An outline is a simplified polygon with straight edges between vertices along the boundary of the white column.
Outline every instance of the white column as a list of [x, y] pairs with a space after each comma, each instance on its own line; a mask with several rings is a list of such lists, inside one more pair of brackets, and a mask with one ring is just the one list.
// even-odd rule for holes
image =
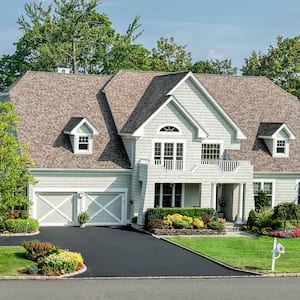
[[171, 199], [172, 203], [172, 207], [175, 207], [175, 188], [176, 184], [174, 182], [172, 185], [172, 195]]
[[159, 203], [159, 207], [162, 207], [163, 205], [163, 183], [160, 183], [160, 190]]
[[182, 183], [181, 198], [181, 207], [184, 207], [185, 203], [185, 183]]
[[244, 188], [244, 184], [239, 184], [239, 191], [238, 208], [238, 213], [236, 223], [239, 224], [243, 224], [243, 202]]
[[215, 209], [216, 211], [216, 185], [217, 187], [216, 183], [212, 183], [211, 186], [211, 208]]

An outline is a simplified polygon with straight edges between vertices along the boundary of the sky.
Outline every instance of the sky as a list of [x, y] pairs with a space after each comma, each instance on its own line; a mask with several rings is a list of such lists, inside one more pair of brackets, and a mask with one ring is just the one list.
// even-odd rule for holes
[[[117, 32], [124, 33], [136, 15], [140, 15], [140, 22], [144, 33], [136, 41], [150, 50], [156, 46], [156, 42], [162, 37], [167, 38], [174, 37], [176, 44], [186, 45], [186, 50], [192, 53], [193, 61], [212, 59], [231, 59], [234, 66], [241, 67], [244, 63], [244, 59], [249, 57], [253, 51], [266, 53], [271, 45], [276, 47], [276, 40], [277, 36], [290, 37], [300, 35], [300, 0], [202, 0], [102, 0], [98, 8], [98, 12], [107, 14], [112, 22], [112, 26]], [[17, 20], [20, 15], [25, 14], [24, 4], [33, 0], [0, 0], [1, 7], [0, 30], [0, 56], [4, 54], [12, 54], [14, 50], [13, 42], [18, 40], [22, 33], [18, 28]], [[52, 0], [36, 0], [48, 5]]]

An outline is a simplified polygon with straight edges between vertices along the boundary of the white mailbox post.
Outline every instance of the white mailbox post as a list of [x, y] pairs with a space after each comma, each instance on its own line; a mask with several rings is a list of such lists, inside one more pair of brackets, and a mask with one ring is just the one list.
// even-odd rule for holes
[[277, 240], [278, 239], [274, 238], [273, 249], [271, 252], [272, 252], [272, 271], [276, 270], [275, 269], [275, 260], [279, 258], [285, 251], [284, 246], [282, 244], [278, 243], [277, 244]]

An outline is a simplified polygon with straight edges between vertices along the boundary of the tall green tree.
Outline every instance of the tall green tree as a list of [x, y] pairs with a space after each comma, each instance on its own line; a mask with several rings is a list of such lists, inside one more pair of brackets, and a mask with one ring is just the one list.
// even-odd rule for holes
[[237, 73], [237, 67], [232, 66], [232, 62], [230, 59], [226, 59], [222, 60], [214, 59], [215, 60], [198, 61], [194, 63], [192, 67], [192, 71], [196, 73], [220, 74], [231, 75], [236, 75]]
[[0, 183], [0, 213], [3, 217], [13, 206], [28, 206], [30, 203], [26, 196], [26, 190], [29, 183], [34, 183], [34, 179], [27, 169], [27, 168], [33, 164], [28, 155], [28, 146], [20, 143], [17, 138], [15, 132], [16, 132], [17, 116], [14, 110], [14, 105], [10, 102], [0, 102], [0, 174], [1, 178]]
[[292, 38], [284, 38], [280, 35], [277, 39], [277, 46], [270, 46], [267, 53], [262, 55], [261, 51], [257, 53], [253, 51], [250, 57], [245, 59], [245, 63], [241, 70], [243, 75], [260, 75], [265, 76], [287, 91], [300, 98], [300, 35]]
[[157, 47], [152, 49], [152, 52], [150, 56], [150, 66], [151, 70], [158, 71], [165, 71], [174, 72], [187, 71], [191, 69], [192, 63], [192, 58], [191, 53], [186, 50], [186, 45], [182, 46], [175, 43], [174, 37], [168, 38], [170, 39], [161, 37], [157, 42]]

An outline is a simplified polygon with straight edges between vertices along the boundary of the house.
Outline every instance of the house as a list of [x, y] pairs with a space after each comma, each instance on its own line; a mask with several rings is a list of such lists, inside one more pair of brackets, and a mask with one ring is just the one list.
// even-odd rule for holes
[[190, 72], [178, 73], [120, 71], [113, 76], [64, 74], [29, 71], [0, 97], [11, 100], [15, 104], [19, 119], [17, 133], [21, 142], [31, 142], [30, 155], [36, 164], [30, 170], [38, 182], [28, 187], [28, 196], [32, 202], [31, 215], [39, 220], [41, 226], [53, 226], [76, 225], [78, 213], [86, 210], [90, 216], [89, 225], [114, 225], [127, 224], [133, 216], [138, 216], [138, 223], [143, 225], [145, 210], [156, 206], [167, 207], [213, 207], [230, 220], [241, 223], [247, 219], [249, 211], [254, 207], [254, 200], [260, 190], [265, 191], [273, 206], [285, 201], [300, 202], [300, 101], [263, 77], [255, 77], [194, 74]]

